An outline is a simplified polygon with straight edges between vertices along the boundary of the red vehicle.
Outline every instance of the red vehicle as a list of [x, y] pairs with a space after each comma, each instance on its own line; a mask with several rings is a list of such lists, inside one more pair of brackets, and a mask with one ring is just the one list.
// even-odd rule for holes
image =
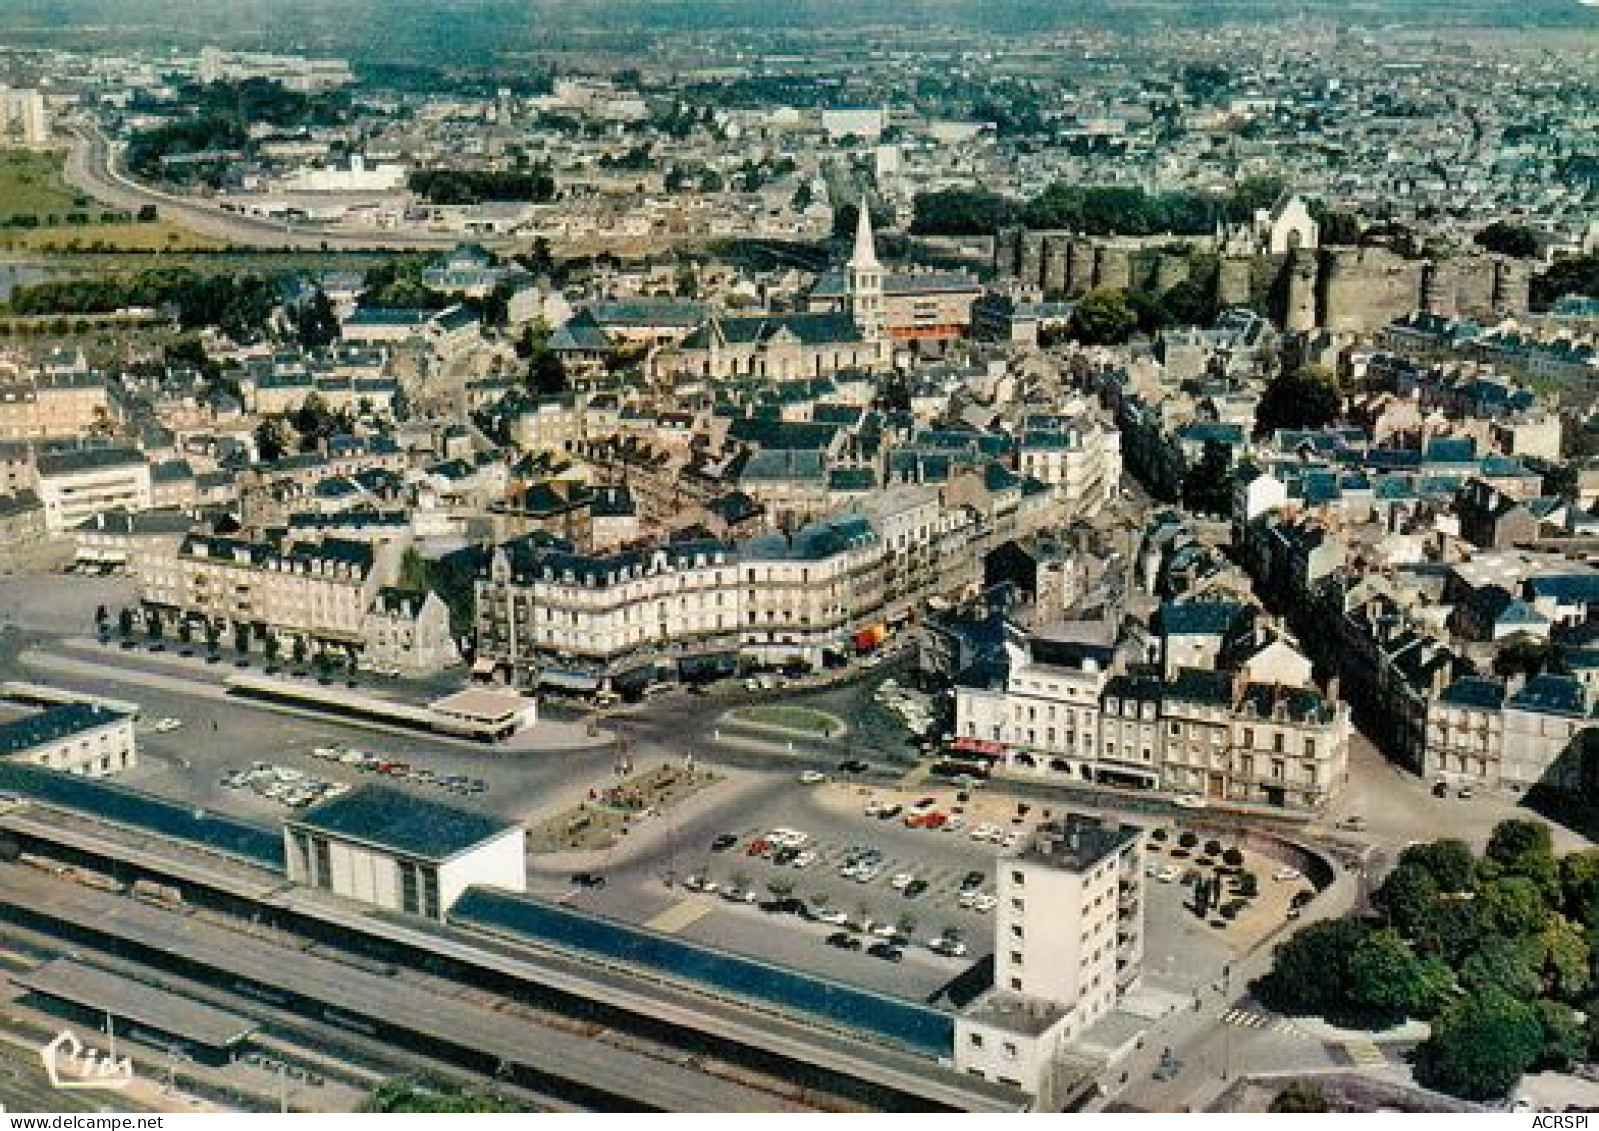
[[750, 842], [746, 849], [746, 855], [753, 857], [763, 855], [771, 846], [767, 840], [763, 838], [756, 838]]
[[930, 829], [938, 829], [945, 825], [949, 819], [948, 815], [937, 811], [926, 814], [922, 821], [922, 827]]

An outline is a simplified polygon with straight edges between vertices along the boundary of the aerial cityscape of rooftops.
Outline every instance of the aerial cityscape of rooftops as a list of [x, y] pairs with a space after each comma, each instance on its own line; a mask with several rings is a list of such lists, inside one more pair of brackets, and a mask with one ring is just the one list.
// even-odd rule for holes
[[1599, 1106], [1599, 7], [1571, 2], [1169, 3], [450, 3], [0, 0], [0, 1110], [50, 1113], [639, 1112], [1528, 1112], [1567, 1120]]

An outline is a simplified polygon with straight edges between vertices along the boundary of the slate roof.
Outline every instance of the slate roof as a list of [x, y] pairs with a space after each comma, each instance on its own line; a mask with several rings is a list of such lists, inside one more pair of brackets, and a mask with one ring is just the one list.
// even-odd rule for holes
[[1537, 713], [1573, 716], [1584, 716], [1588, 714], [1586, 693], [1582, 683], [1572, 676], [1547, 674], [1531, 677], [1521, 690], [1507, 700], [1506, 706]]
[[859, 328], [848, 315], [834, 313], [791, 314], [712, 318], [691, 333], [683, 343], [685, 349], [709, 349], [713, 341], [726, 346], [765, 344], [786, 331], [805, 345], [820, 345], [838, 343], [857, 343], [863, 341]]
[[287, 822], [293, 826], [361, 843], [398, 855], [435, 862], [447, 861], [516, 827], [516, 823], [477, 812], [468, 811], [382, 785], [366, 785], [312, 807]]
[[127, 716], [97, 704], [75, 702], [61, 705], [0, 725], [0, 757], [20, 754], [38, 747], [116, 722]]

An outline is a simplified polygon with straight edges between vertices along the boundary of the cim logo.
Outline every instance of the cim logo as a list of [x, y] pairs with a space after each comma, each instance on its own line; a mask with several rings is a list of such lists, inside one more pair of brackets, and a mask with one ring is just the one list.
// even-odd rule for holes
[[71, 1030], [66, 1030], [40, 1049], [40, 1056], [51, 1087], [60, 1090], [119, 1090], [127, 1087], [135, 1077], [131, 1058], [116, 1059], [84, 1044]]

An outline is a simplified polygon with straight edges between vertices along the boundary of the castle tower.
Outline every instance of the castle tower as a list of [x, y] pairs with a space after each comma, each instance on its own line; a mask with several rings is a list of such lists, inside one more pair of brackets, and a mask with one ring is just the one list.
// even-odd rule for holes
[[854, 249], [847, 265], [848, 310], [865, 341], [875, 341], [881, 338], [883, 330], [883, 269], [876, 255], [870, 216], [869, 202], [863, 197], [860, 203]]

